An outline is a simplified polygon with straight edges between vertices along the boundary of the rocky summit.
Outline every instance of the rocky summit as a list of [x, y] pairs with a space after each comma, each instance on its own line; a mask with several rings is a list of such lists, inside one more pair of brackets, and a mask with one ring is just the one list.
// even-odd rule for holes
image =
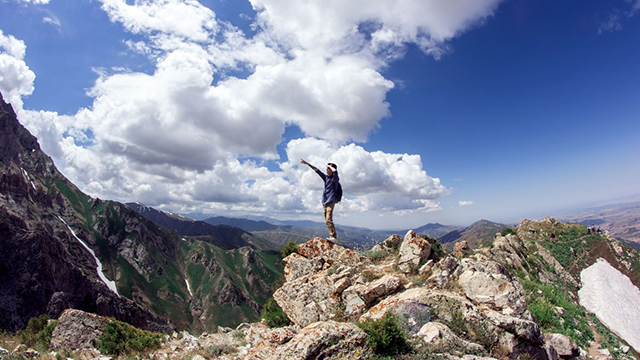
[[[399, 325], [409, 345], [392, 357], [402, 359], [613, 359], [634, 359], [633, 351], [609, 333], [608, 341], [589, 329], [599, 327], [594, 317], [578, 310], [572, 295], [579, 285], [573, 274], [554, 256], [558, 242], [570, 243], [574, 252], [580, 251], [572, 242], [577, 239], [582, 245], [596, 240], [601, 246], [634, 257], [630, 267], [637, 266], [638, 254], [627, 248], [620, 250], [616, 240], [604, 235], [585, 237], [579, 233], [571, 235], [577, 228], [547, 219], [541, 222], [524, 221], [517, 229], [506, 234], [497, 233], [492, 244], [481, 248], [446, 254], [433, 239], [418, 236], [410, 230], [404, 238], [396, 235], [385, 240], [369, 251], [357, 252], [320, 238], [311, 239], [285, 258], [284, 282], [272, 296], [291, 322], [287, 326], [270, 328], [265, 321], [242, 324], [235, 328], [221, 328], [197, 337], [185, 332], [165, 335], [159, 347], [147, 355], [151, 358], [231, 359], [235, 360], [294, 359], [375, 359], [381, 356], [372, 345], [374, 335], [365, 324], [391, 318]], [[99, 324], [110, 320], [70, 309], [58, 321], [51, 342], [54, 351], [73, 351], [89, 358], [101, 355], [94, 347], [103, 326]], [[536, 304], [543, 301], [563, 306], [549, 306], [550, 313], [540, 312]], [[549, 236], [548, 230], [560, 234], [553, 243], [541, 243]], [[560, 294], [553, 284], [565, 284], [566, 294]], [[554, 324], [552, 318], [562, 319], [562, 323]]]

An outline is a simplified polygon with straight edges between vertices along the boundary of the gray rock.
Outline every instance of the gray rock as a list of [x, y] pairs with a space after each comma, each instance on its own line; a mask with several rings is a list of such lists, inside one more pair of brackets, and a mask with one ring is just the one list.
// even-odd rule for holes
[[54, 349], [74, 350], [96, 348], [98, 344], [98, 339], [102, 334], [106, 324], [110, 320], [104, 317], [74, 309], [67, 309], [62, 314], [59, 319], [56, 327], [52, 334], [50, 346]]
[[415, 336], [420, 337], [427, 343], [432, 345], [437, 348], [447, 349], [447, 352], [458, 351], [461, 355], [469, 353], [481, 354], [486, 352], [484, 348], [480, 345], [472, 342], [467, 341], [459, 337], [447, 326], [438, 322], [430, 322], [425, 324]]
[[566, 336], [561, 334], [544, 334], [544, 339], [545, 343], [553, 347], [557, 352], [560, 357], [569, 357], [578, 355], [580, 352], [579, 348]]
[[405, 273], [411, 272], [413, 270], [417, 271], [421, 265], [426, 262], [431, 253], [431, 246], [429, 242], [416, 234], [413, 230], [409, 230], [405, 236], [404, 240], [400, 246], [400, 249], [398, 263], [398, 268]]

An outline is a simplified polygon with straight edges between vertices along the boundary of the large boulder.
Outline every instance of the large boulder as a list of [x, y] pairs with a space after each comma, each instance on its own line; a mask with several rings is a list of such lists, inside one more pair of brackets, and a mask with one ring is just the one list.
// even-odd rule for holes
[[67, 309], [60, 316], [56, 327], [52, 334], [50, 346], [54, 349], [76, 350], [97, 348], [98, 341], [104, 330], [106, 324], [109, 320], [108, 318], [74, 309]]
[[459, 355], [466, 354], [482, 354], [487, 352], [481, 345], [463, 339], [459, 337], [447, 326], [438, 322], [430, 322], [425, 324], [415, 336], [423, 339], [428, 344], [432, 345], [438, 350], [445, 350]]
[[525, 339], [534, 344], [540, 344], [542, 341], [542, 335], [538, 324], [533, 321], [511, 316], [501, 314], [501, 313], [491, 310], [486, 310], [484, 314], [493, 324], [515, 335], [519, 338]]
[[[324, 359], [364, 359], [370, 356], [369, 350], [366, 346], [366, 333], [354, 324], [331, 321], [323, 321], [310, 324], [281, 345], [271, 340], [262, 342], [255, 346], [244, 359], [249, 360], [278, 360], [282, 359], [299, 360]], [[269, 339], [274, 338], [270, 335]]]
[[426, 240], [416, 234], [413, 230], [409, 230], [405, 236], [400, 248], [398, 263], [398, 269], [406, 273], [417, 271], [419, 267], [427, 261], [431, 253], [431, 244]]
[[460, 287], [468, 298], [475, 302], [485, 304], [495, 310], [501, 311], [507, 315], [521, 315], [526, 309], [526, 303], [524, 290], [521, 284], [511, 276], [503, 266], [495, 262], [489, 261], [475, 261], [471, 259], [462, 259], [458, 270], [459, 274], [457, 282]]
[[580, 349], [571, 341], [571, 339], [564, 335], [555, 333], [550, 334], [544, 334], [544, 338], [545, 344], [554, 348], [558, 355], [558, 356], [566, 358], [567, 357], [572, 357], [577, 355], [580, 353]]
[[[315, 322], [328, 320], [335, 316], [343, 291], [353, 285], [352, 280], [359, 270], [369, 263], [367, 259], [354, 251], [320, 238], [316, 238], [298, 246], [298, 253], [291, 254], [284, 259], [285, 265], [285, 277], [287, 281], [273, 294], [274, 299], [283, 310], [290, 320], [300, 327], [304, 327]], [[388, 288], [398, 289], [398, 284], [391, 285], [384, 282], [376, 286], [362, 288], [362, 294], [367, 298], [366, 302], [371, 303], [377, 294], [389, 293]]]
[[334, 291], [334, 283], [327, 274], [325, 272], [311, 276], [305, 276], [296, 280], [287, 282], [274, 292], [273, 296], [275, 300], [292, 322], [294, 322], [297, 326], [304, 327], [312, 323], [330, 319], [335, 312], [339, 303], [337, 299], [331, 298]]
[[345, 316], [353, 316], [360, 315], [366, 307], [367, 308], [385, 298], [389, 295], [401, 290], [403, 287], [401, 280], [397, 277], [388, 274], [368, 284], [357, 284], [347, 288], [344, 291], [342, 295], [343, 302], [345, 306]]

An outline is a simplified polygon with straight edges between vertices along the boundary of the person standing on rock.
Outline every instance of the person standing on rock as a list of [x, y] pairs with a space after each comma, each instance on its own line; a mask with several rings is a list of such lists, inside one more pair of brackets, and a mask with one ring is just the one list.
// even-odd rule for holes
[[336, 203], [341, 202], [342, 191], [337, 170], [337, 165], [328, 162], [326, 169], [327, 173], [326, 175], [320, 170], [303, 159], [300, 162], [308, 166], [318, 174], [324, 180], [324, 188], [322, 196], [322, 202], [324, 209], [324, 215], [326, 224], [330, 234], [329, 241], [336, 243], [337, 239], [337, 235], [333, 221], [333, 211]]

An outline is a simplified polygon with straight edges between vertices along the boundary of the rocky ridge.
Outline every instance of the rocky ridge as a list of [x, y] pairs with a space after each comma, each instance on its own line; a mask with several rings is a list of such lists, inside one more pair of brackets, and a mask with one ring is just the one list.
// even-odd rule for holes
[[[234, 329], [219, 328], [217, 333], [195, 337], [183, 332], [166, 337], [161, 349], [150, 355], [165, 358], [190, 356], [194, 359], [367, 359], [374, 355], [367, 346], [368, 335], [354, 323], [371, 319], [380, 319], [387, 313], [393, 313], [408, 336], [413, 348], [412, 352], [398, 357], [405, 359], [439, 358], [444, 359], [612, 359], [606, 350], [596, 351], [596, 344], [581, 348], [568, 336], [558, 333], [543, 333], [539, 321], [527, 308], [527, 292], [514, 273], [520, 272], [548, 283], [567, 281], [575, 287], [578, 283], [550, 253], [536, 243], [515, 234], [497, 235], [490, 247], [439, 257], [411, 231], [403, 238], [394, 235], [376, 246], [373, 251], [360, 253], [320, 238], [315, 238], [299, 246], [298, 252], [285, 257], [285, 282], [274, 294], [274, 298], [293, 323], [289, 326], [271, 329], [263, 323], [243, 324]], [[538, 237], [546, 224], [558, 224], [546, 219], [537, 223], [526, 220], [518, 227], [525, 235], [535, 228]], [[405, 249], [422, 246], [422, 251], [401, 251]], [[631, 355], [621, 354], [616, 357], [632, 359]], [[402, 260], [413, 265], [401, 268]], [[567, 311], [557, 307], [558, 312]]]

